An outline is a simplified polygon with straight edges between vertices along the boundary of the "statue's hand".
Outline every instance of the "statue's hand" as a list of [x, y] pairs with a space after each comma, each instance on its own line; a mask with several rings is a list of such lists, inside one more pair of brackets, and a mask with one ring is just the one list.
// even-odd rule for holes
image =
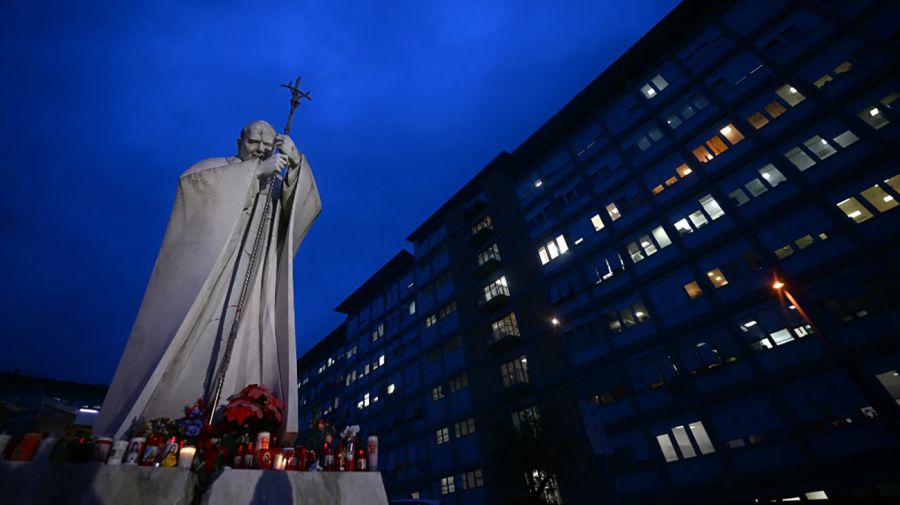
[[288, 162], [288, 155], [280, 152], [276, 155], [273, 155], [259, 163], [256, 170], [257, 177], [262, 178], [267, 178], [272, 175], [279, 173]]
[[286, 154], [291, 167], [294, 168], [299, 167], [301, 156], [292, 139], [287, 135], [276, 135], [275, 145], [279, 150], [282, 153]]

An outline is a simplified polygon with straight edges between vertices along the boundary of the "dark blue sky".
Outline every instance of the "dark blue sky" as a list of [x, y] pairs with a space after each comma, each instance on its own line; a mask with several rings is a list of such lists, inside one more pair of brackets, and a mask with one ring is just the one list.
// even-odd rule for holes
[[342, 320], [332, 309], [405, 244], [405, 237], [501, 150], [512, 150], [645, 33], [678, 2], [671, 0], [568, 0], [564, 2], [514, 0], [275, 2], [224, 1], [66, 2], [5, 2], [0, 13], [0, 143], [2, 245], [0, 249], [1, 369], [21, 369], [27, 373], [88, 382], [109, 382], [127, 339], [168, 220], [178, 175], [201, 158], [234, 154], [234, 141], [243, 123], [262, 117], [281, 129], [286, 119], [288, 92], [277, 85], [301, 74], [314, 99], [295, 118], [293, 136], [308, 157], [318, 182], [324, 209], [296, 257], [298, 352], [304, 352]]

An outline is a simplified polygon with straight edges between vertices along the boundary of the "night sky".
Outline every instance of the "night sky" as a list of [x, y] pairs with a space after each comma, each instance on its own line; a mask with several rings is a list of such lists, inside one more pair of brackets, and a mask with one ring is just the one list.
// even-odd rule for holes
[[296, 115], [292, 136], [309, 159], [323, 200], [323, 210], [295, 259], [298, 353], [306, 350], [343, 320], [332, 309], [406, 244], [406, 237], [501, 150], [513, 150], [674, 7], [675, 0], [568, 0], [564, 2], [511, 0], [278, 2], [220, 1], [66, 2], [5, 2], [0, 13], [0, 129], [0, 168], [2, 172], [0, 280], [0, 369], [75, 381], [106, 383], [111, 379], [141, 301], [168, 220], [179, 174], [202, 158], [235, 154], [235, 138], [246, 121], [265, 118], [281, 130], [287, 117], [289, 93], [277, 85], [300, 75], [313, 97]]

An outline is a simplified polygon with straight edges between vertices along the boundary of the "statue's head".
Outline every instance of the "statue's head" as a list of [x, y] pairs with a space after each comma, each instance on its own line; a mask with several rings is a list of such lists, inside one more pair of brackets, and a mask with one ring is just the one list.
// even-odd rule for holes
[[266, 121], [258, 120], [247, 124], [242, 130], [240, 137], [237, 141], [238, 153], [238, 157], [243, 161], [254, 159], [262, 160], [268, 158], [273, 152], [276, 133], [274, 128]]

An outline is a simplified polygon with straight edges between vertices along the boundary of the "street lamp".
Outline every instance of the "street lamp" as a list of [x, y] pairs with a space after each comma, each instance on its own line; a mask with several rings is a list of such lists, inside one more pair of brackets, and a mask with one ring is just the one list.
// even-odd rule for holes
[[785, 285], [784, 283], [779, 280], [776, 279], [772, 285], [772, 288], [778, 290], [782, 289]]

